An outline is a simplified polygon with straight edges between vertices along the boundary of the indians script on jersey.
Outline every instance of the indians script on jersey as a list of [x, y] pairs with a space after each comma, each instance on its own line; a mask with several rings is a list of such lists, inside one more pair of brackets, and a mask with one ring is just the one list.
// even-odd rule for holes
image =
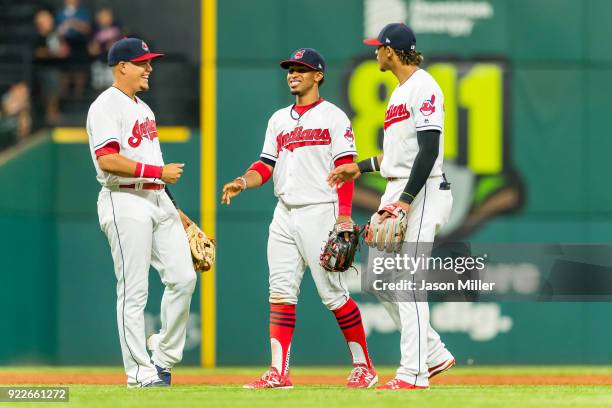
[[402, 104], [400, 105], [390, 105], [386, 112], [384, 124], [384, 129], [386, 129], [393, 124], [410, 118], [410, 111], [406, 108], [406, 104]]
[[148, 117], [144, 122], [140, 123], [137, 119], [132, 129], [132, 137], [128, 139], [128, 143], [133, 147], [139, 146], [142, 140], [142, 138], [146, 138], [152, 141], [157, 137], [158, 137], [155, 120], [150, 120]]
[[331, 138], [329, 129], [304, 129], [300, 125], [290, 132], [281, 132], [277, 137], [277, 147], [279, 152], [283, 149], [291, 151], [303, 146], [322, 145], [329, 145], [331, 142]]

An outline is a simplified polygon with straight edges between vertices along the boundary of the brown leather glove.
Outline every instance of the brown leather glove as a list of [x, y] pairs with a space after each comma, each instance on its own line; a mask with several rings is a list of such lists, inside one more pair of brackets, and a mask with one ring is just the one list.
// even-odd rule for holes
[[204, 272], [210, 270], [215, 259], [216, 249], [216, 244], [214, 239], [209, 239], [203, 231], [194, 223], [188, 227], [186, 231], [192, 256], [193, 265], [195, 271]]

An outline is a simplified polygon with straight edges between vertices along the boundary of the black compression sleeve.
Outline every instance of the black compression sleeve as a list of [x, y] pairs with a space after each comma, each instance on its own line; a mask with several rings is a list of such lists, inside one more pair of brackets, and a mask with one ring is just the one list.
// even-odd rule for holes
[[357, 163], [359, 169], [362, 174], [364, 173], [371, 172], [379, 171], [380, 169], [377, 156], [373, 156], [373, 157], [363, 160]]
[[178, 209], [178, 206], [174, 198], [170, 192], [170, 191], [166, 185], [165, 190], [165, 191], [169, 197], [175, 207]]
[[412, 168], [408, 182], [400, 198], [400, 200], [410, 204], [425, 184], [431, 172], [439, 153], [440, 131], [436, 130], [426, 130], [417, 132], [417, 138], [419, 149]]

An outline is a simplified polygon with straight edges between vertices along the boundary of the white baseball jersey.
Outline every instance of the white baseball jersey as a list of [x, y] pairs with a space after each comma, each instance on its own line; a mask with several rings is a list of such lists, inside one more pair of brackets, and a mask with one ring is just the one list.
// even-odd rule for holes
[[162, 180], [147, 178], [121, 177], [101, 170], [96, 159], [96, 151], [114, 142], [119, 145], [121, 155], [138, 162], [146, 164], [160, 166], [164, 165], [158, 137], [154, 114], [147, 104], [137, 97], [134, 100], [120, 90], [114, 87], [110, 87], [100, 94], [90, 107], [87, 118], [87, 129], [91, 154], [97, 174], [97, 179], [102, 186], [109, 186], [140, 183], [162, 183]]
[[389, 101], [384, 123], [384, 138], [383, 147], [384, 155], [381, 165], [381, 175], [385, 177], [408, 178], [418, 152], [417, 132], [427, 130], [437, 130], [441, 131], [439, 153], [430, 176], [441, 176], [443, 159], [444, 143], [443, 131], [444, 121], [444, 100], [442, 91], [432, 76], [423, 69], [419, 69], [405, 82], [394, 90]]
[[332, 103], [323, 100], [308, 110], [297, 120], [298, 114], [289, 106], [275, 112], [269, 120], [261, 157], [275, 162], [273, 177], [275, 195], [287, 205], [304, 205], [337, 201], [337, 192], [326, 184], [326, 177], [334, 167], [334, 160], [349, 155], [357, 155], [352, 127], [346, 114]]

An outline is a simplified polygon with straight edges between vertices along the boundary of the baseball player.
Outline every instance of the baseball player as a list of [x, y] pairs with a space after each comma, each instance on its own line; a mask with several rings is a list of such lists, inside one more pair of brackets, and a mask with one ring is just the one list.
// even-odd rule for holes
[[[399, 207], [407, 214], [408, 220], [405, 241], [415, 244], [411, 248], [418, 247], [418, 243], [432, 243], [437, 232], [448, 220], [452, 204], [450, 186], [442, 171], [443, 153], [444, 103], [442, 91], [431, 75], [419, 67], [424, 57], [416, 49], [416, 39], [412, 30], [404, 24], [390, 24], [384, 27], [377, 38], [365, 40], [365, 44], [376, 46], [377, 60], [382, 71], [390, 71], [397, 77], [399, 84], [393, 92], [389, 101], [384, 122], [383, 154], [355, 163], [344, 164], [331, 171], [328, 177], [329, 184], [334, 185], [358, 178], [362, 173], [378, 171], [388, 180], [380, 205], [383, 220]], [[379, 389], [417, 389], [429, 387], [428, 379], [452, 367], [456, 362], [429, 323], [429, 310], [427, 302], [414, 301], [396, 302], [382, 302], [401, 331], [401, 365], [393, 379]]]
[[352, 163], [356, 152], [351, 124], [345, 113], [331, 103], [319, 97], [319, 87], [324, 83], [325, 61], [315, 49], [303, 48], [294, 52], [289, 59], [281, 62], [281, 67], [288, 70], [287, 79], [289, 90], [296, 98], [296, 103], [275, 112], [269, 120], [260, 159], [251, 165], [244, 175], [225, 185], [223, 189], [222, 202], [230, 205], [230, 199], [247, 189], [259, 187], [273, 177], [275, 195], [278, 201], [269, 230], [267, 253], [269, 273], [271, 368], [260, 378], [244, 388], [293, 388], [289, 373], [290, 345], [296, 321], [296, 307], [299, 291], [305, 268], [309, 267], [321, 299], [325, 306], [334, 313], [351, 353], [354, 367], [348, 379], [347, 388], [369, 388], [376, 384], [377, 376], [369, 356], [359, 308], [349, 295], [341, 273], [326, 272], [319, 264], [321, 249], [335, 223], [352, 223], [351, 206], [354, 183], [347, 183], [338, 190], [327, 185], [324, 179], [331, 169], [343, 163]]
[[[174, 163], [164, 165], [153, 112], [135, 93], [149, 90], [149, 79], [152, 71], [151, 60], [163, 55], [150, 52], [146, 42], [136, 38], [126, 38], [115, 43], [108, 53], [108, 61], [113, 73], [114, 83], [91, 104], [87, 119], [87, 129], [91, 153], [98, 180], [102, 186], [98, 200], [98, 212], [100, 225], [110, 244], [117, 281], [117, 318], [120, 342], [128, 387], [169, 386], [171, 381], [170, 370], [182, 357], [191, 298], [196, 284], [196, 276], [191, 259], [191, 254], [184, 228], [192, 222], [183, 212], [177, 209], [164, 185], [176, 183], [181, 176], [183, 165]], [[161, 305], [161, 331], [152, 338], [150, 344], [155, 344], [152, 357], [148, 354], [145, 337], [144, 310], [147, 301], [149, 269], [151, 265], [158, 271], [165, 288]]]

